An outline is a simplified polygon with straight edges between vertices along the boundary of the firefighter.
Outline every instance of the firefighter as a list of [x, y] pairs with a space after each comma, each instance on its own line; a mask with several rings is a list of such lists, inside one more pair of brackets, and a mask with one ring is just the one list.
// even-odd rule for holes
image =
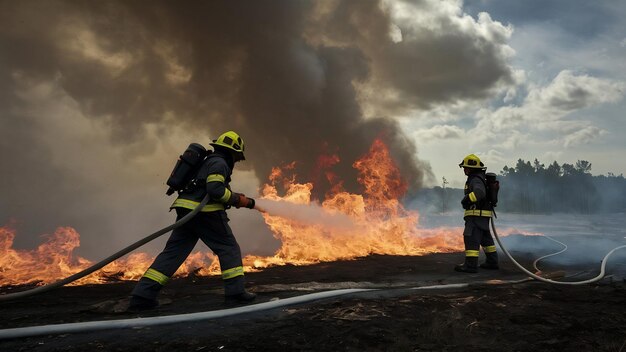
[[464, 196], [461, 203], [465, 210], [464, 214], [465, 226], [463, 235], [465, 247], [465, 263], [455, 266], [455, 270], [460, 272], [475, 273], [478, 271], [478, 259], [481, 245], [486, 257], [486, 261], [480, 265], [481, 268], [488, 269], [499, 269], [498, 258], [495, 245], [489, 229], [489, 222], [493, 212], [493, 208], [487, 200], [487, 192], [485, 172], [486, 168], [479, 158], [475, 154], [470, 154], [465, 157], [459, 165], [463, 169], [467, 179], [464, 189]]
[[208, 155], [190, 186], [180, 192], [170, 209], [176, 209], [177, 221], [192, 211], [208, 193], [211, 199], [196, 216], [178, 228], [174, 229], [164, 248], [137, 284], [131, 294], [129, 310], [134, 311], [150, 309], [158, 306], [157, 296], [159, 292], [185, 260], [200, 238], [218, 257], [225, 291], [225, 303], [249, 302], [255, 299], [256, 295], [245, 290], [244, 273], [240, 248], [231, 230], [225, 209], [231, 206], [254, 209], [255, 200], [239, 193], [232, 192], [229, 185], [234, 164], [245, 159], [244, 152], [244, 142], [238, 134], [232, 131], [228, 131], [212, 142], [214, 151]]

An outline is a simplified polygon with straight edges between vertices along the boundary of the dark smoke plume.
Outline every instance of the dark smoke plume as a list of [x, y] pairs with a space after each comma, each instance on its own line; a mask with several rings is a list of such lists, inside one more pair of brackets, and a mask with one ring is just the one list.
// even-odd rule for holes
[[[138, 0], [134, 1], [0, 1], [0, 134], [3, 198], [0, 221], [16, 217], [19, 222], [56, 224], [60, 221], [98, 228], [100, 232], [113, 231], [117, 227], [103, 224], [95, 215], [108, 210], [131, 207], [142, 196], [126, 189], [108, 193], [113, 188], [149, 189], [147, 180], [164, 179], [164, 175], [139, 176], [146, 170], [136, 167], [135, 175], [124, 180], [114, 170], [99, 182], [85, 166], [102, 167], [92, 160], [119, 160], [138, 165], [163, 144], [173, 130], [206, 131], [207, 140], [226, 130], [237, 130], [247, 143], [246, 162], [262, 181], [273, 167], [296, 160], [303, 180], [315, 173], [318, 154], [336, 152], [342, 161], [333, 168], [350, 191], [358, 191], [351, 163], [366, 153], [374, 138], [381, 137], [389, 145], [392, 154], [412, 189], [420, 186], [425, 177], [431, 176], [428, 164], [417, 159], [415, 145], [386, 114], [466, 96], [478, 97], [510, 74], [490, 50], [500, 44], [479, 43], [487, 59], [470, 63], [467, 72], [485, 71], [487, 65], [495, 70], [475, 82], [473, 75], [447, 73], [447, 81], [438, 80], [436, 85], [419, 84], [422, 77], [436, 76], [442, 51], [472, 47], [472, 41], [464, 42], [462, 35], [447, 35], [452, 41], [445, 46], [425, 32], [418, 39], [395, 47], [389, 36], [390, 17], [379, 1], [198, 1], [182, 3]], [[103, 127], [109, 131], [109, 143], [91, 149], [97, 151], [71, 160], [74, 170], [68, 170], [50, 149], [50, 143], [42, 116], [33, 113], [33, 100], [39, 96], [54, 101], [57, 90], [64, 93], [55, 101], [74, 108], [95, 123], [81, 127], [86, 133]], [[374, 89], [395, 87], [402, 98], [382, 104]], [[362, 107], [368, 103], [380, 106], [375, 117], [366, 117]], [[78, 130], [61, 116], [51, 123], [64, 129]], [[96, 201], [110, 208], [91, 210], [80, 203]], [[452, 54], [457, 59], [445, 61], [441, 65], [462, 65], [465, 56]], [[358, 89], [372, 79], [371, 93], [361, 95]], [[95, 191], [86, 181], [86, 176], [100, 187]], [[119, 158], [105, 159], [114, 148]], [[46, 115], [46, 105], [36, 111]], [[324, 195], [324, 184], [316, 191]], [[30, 214], [40, 214], [26, 221]]]

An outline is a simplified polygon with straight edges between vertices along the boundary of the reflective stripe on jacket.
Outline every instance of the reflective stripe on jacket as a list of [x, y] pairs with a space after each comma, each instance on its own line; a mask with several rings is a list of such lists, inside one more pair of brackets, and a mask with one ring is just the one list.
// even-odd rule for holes
[[488, 210], [474, 209], [464, 210], [464, 217], [467, 216], [477, 216], [488, 217], [492, 217], [493, 214], [492, 211]]

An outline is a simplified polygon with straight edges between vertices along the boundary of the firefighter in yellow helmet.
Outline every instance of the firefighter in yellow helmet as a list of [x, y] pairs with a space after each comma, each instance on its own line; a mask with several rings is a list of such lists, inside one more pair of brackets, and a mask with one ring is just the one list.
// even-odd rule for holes
[[244, 140], [235, 132], [229, 130], [211, 143], [214, 149], [207, 157], [189, 186], [180, 193], [170, 208], [176, 210], [178, 221], [198, 206], [207, 193], [211, 199], [196, 216], [178, 228], [174, 229], [165, 247], [139, 281], [132, 292], [129, 308], [130, 312], [154, 308], [158, 305], [157, 296], [159, 292], [189, 255], [199, 238], [218, 256], [224, 284], [226, 303], [248, 302], [255, 299], [256, 295], [245, 290], [244, 273], [240, 248], [228, 223], [229, 220], [225, 210], [231, 206], [254, 209], [255, 200], [230, 190], [231, 175], [235, 163], [244, 159]]
[[487, 199], [487, 194], [486, 177], [485, 172], [486, 168], [477, 155], [469, 154], [462, 161], [459, 165], [463, 169], [467, 179], [464, 190], [464, 196], [461, 203], [465, 210], [464, 214], [465, 226], [463, 235], [465, 247], [465, 263], [455, 266], [455, 270], [460, 272], [475, 273], [478, 271], [479, 248], [482, 247], [486, 257], [486, 261], [480, 265], [481, 268], [490, 269], [499, 269], [498, 258], [495, 245], [489, 229], [489, 222], [493, 212], [493, 207]]

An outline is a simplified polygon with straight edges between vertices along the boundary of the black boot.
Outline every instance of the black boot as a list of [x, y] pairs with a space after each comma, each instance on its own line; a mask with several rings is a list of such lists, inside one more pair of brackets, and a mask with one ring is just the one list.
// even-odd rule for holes
[[486, 253], [486, 260], [484, 263], [480, 264], [480, 268], [495, 270], [499, 270], [498, 260], [498, 256], [497, 252], [492, 252], [490, 253]]
[[158, 307], [158, 301], [153, 299], [149, 299], [142, 297], [132, 295], [130, 301], [129, 306], [127, 309], [128, 312], [137, 312], [149, 310], [153, 309]]
[[465, 262], [464, 264], [460, 264], [455, 266], [454, 270], [458, 272], [472, 273], [476, 273], [479, 271], [477, 270], [478, 258], [476, 257], [467, 257], [465, 258]]
[[228, 304], [236, 304], [249, 303], [256, 299], [257, 294], [246, 291], [243, 291], [245, 292], [239, 294], [233, 295], [229, 295], [225, 296], [225, 302]]

